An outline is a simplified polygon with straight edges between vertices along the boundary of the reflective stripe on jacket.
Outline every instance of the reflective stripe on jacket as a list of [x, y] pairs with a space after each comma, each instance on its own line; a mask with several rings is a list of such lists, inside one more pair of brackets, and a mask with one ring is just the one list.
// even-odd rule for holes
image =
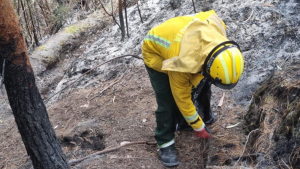
[[144, 39], [142, 50], [143, 58], [146, 65], [154, 70], [168, 74], [171, 88], [173, 96], [178, 107], [188, 123], [195, 129], [203, 128], [203, 122], [197, 113], [195, 108], [191, 99], [191, 90], [204, 78], [199, 72], [200, 72], [205, 59], [208, 54], [207, 52], [220, 43], [227, 40], [225, 31], [226, 27], [222, 20], [218, 18], [215, 12], [213, 10], [205, 12], [201, 12], [193, 16], [181, 16], [170, 19], [158, 26], [151, 29]]

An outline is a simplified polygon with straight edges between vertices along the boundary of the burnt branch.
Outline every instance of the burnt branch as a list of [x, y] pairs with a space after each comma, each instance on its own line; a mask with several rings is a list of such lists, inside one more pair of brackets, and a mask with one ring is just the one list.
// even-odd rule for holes
[[128, 24], [127, 11], [127, 5], [126, 0], [124, 0], [124, 5], [125, 15], [126, 27], [127, 33], [127, 37], [130, 37], [129, 33]]
[[154, 145], [158, 144], [155, 142], [141, 141], [137, 141], [135, 142], [122, 142], [119, 146], [112, 148], [108, 148], [98, 152], [94, 153], [82, 158], [78, 159], [71, 160], [69, 163], [70, 166], [71, 164], [71, 166], [83, 161], [96, 155], [104, 154], [110, 152], [115, 151], [123, 147], [131, 145], [140, 144], [150, 145]]
[[140, 18], [142, 23], [143, 23], [143, 21], [139, 7], [138, 0], [136, 0], [137, 7]]
[[119, 13], [120, 27], [122, 36], [121, 41], [124, 41], [125, 36], [125, 32], [124, 19], [122, 11], [122, 0], [117, 1], [119, 2], [119, 6], [118, 4], [119, 9]]
[[118, 28], [121, 28], [120, 24], [117, 22], [113, 14], [113, 4], [111, 0], [112, 11], [111, 15], [110, 13], [108, 13], [101, 0], [99, 0], [99, 2], [105, 13], [113, 18], [114, 22], [120, 27]]
[[192, 0], [194, 12], [196, 13], [196, 10], [194, 0]]

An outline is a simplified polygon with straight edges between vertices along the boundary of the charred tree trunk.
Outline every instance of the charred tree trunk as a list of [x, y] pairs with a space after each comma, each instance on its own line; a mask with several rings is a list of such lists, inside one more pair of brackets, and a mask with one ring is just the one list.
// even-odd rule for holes
[[194, 12], [196, 13], [196, 10], [194, 0], [192, 0]]
[[17, 5], [17, 14], [20, 15], [20, 0], [18, 0]]
[[28, 11], [29, 9], [29, 14], [32, 25], [33, 30], [33, 34], [36, 45], [37, 46], [39, 46], [39, 41], [37, 35], [35, 26], [34, 21], [32, 16], [31, 7], [28, 0], [25, 1], [27, 1]]
[[120, 26], [122, 37], [121, 41], [123, 41], [125, 37], [125, 32], [124, 19], [122, 11], [122, 0], [117, 1], [119, 2], [119, 6], [118, 4], [119, 8], [119, 14]]
[[42, 14], [44, 18], [45, 23], [48, 29], [49, 27], [48, 20], [49, 20], [47, 15], [46, 14], [45, 10], [44, 9], [44, 4], [41, 3], [43, 2], [38, 2], [38, 6], [40, 7]]
[[65, 169], [69, 168], [67, 162], [54, 131], [49, 120], [47, 112], [36, 85], [33, 71], [31, 67], [27, 51], [20, 29], [18, 20], [10, 0], [0, 0], [0, 7], [0, 66], [5, 59], [6, 66], [5, 67], [4, 81], [10, 105], [12, 109], [14, 117], [26, 149], [29, 156], [35, 169]]
[[136, 0], [137, 7], [142, 24], [143, 22], [143, 21], [139, 7], [138, 0]]
[[23, 4], [22, 0], [20, 0], [22, 9], [23, 10], [22, 14], [23, 12], [23, 15], [26, 27], [27, 32], [30, 39], [30, 42], [32, 42], [32, 37], [30, 31], [28, 24], [29, 26], [29, 24], [27, 20], [27, 18], [25, 8]]
[[124, 4], [125, 16], [126, 25], [127, 37], [130, 37], [129, 32], [128, 25], [127, 12], [127, 5], [126, 0], [124, 0]]

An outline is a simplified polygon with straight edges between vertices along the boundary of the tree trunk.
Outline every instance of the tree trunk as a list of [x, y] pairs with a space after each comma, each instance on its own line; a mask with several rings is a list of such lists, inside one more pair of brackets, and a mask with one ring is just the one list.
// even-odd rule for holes
[[32, 38], [29, 27], [28, 25], [29, 25], [26, 14], [25, 8], [23, 4], [22, 0], [20, 0], [22, 9], [24, 11], [22, 11], [25, 23], [27, 32], [30, 39], [30, 42], [32, 42]]
[[26, 149], [29, 156], [35, 169], [65, 169], [69, 168], [67, 162], [54, 131], [49, 120], [47, 112], [36, 85], [33, 71], [31, 67], [27, 51], [20, 29], [18, 20], [10, 0], [0, 0], [0, 62], [1, 66], [5, 59], [5, 68], [4, 81], [10, 105], [12, 109], [14, 117]]
[[137, 7], [142, 24], [143, 22], [143, 21], [139, 7], [138, 0], [136, 0]]
[[126, 0], [124, 0], [124, 5], [125, 15], [126, 27], [127, 33], [127, 37], [130, 37], [129, 32], [128, 26], [129, 28], [128, 24], [127, 13], [127, 5]]
[[36, 30], [33, 18], [32, 16], [31, 7], [28, 0], [25, 1], [27, 1], [27, 5], [29, 12], [29, 14], [32, 25], [34, 38], [36, 45], [37, 46], [39, 46], [39, 42], [37, 37]]
[[117, 1], [119, 2], [119, 6], [118, 4], [119, 8], [119, 14], [120, 26], [122, 37], [121, 41], [123, 41], [125, 37], [125, 30], [124, 19], [122, 11], [122, 0]]

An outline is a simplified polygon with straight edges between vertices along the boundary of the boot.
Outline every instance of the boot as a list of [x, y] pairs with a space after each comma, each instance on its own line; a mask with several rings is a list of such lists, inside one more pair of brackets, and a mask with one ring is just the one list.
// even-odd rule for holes
[[159, 159], [164, 166], [169, 167], [175, 166], [179, 165], [179, 161], [178, 160], [176, 151], [174, 143], [173, 145], [163, 148], [160, 148], [158, 153]]

